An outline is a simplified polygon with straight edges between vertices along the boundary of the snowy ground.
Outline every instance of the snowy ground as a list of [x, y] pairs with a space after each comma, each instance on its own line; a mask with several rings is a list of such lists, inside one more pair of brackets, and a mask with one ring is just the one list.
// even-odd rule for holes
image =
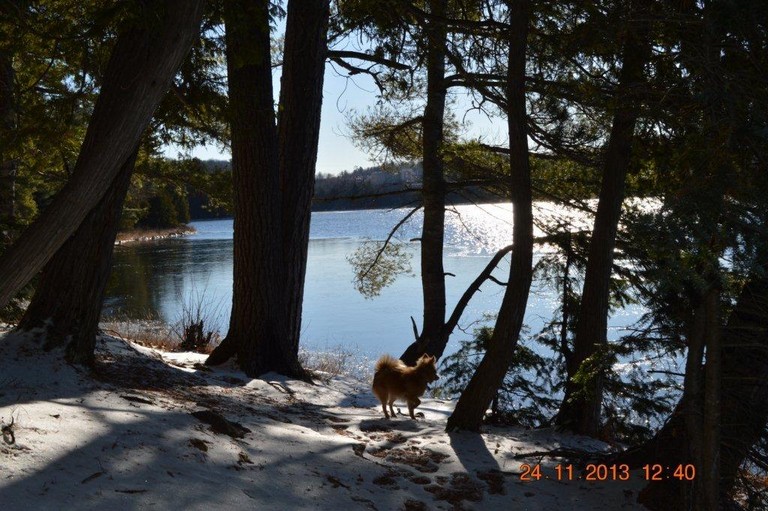
[[[419, 409], [425, 416], [415, 422], [405, 416], [386, 421], [367, 384], [336, 377], [314, 386], [268, 374], [264, 379], [249, 379], [233, 368], [211, 370], [201, 365], [203, 355], [162, 353], [106, 336], [98, 343], [98, 369], [91, 375], [63, 363], [60, 351], [42, 355], [33, 337], [7, 334], [0, 338], [0, 419], [13, 434], [0, 443], [0, 507], [4, 510], [241, 509], [422, 510], [443, 509], [598, 510], [645, 509], [634, 502], [644, 481], [634, 472], [629, 481], [608, 480], [600, 482], [579, 481], [582, 472], [574, 467], [573, 480], [556, 480], [555, 465], [566, 460], [540, 455], [518, 458], [521, 454], [559, 449], [605, 451], [605, 444], [548, 430], [489, 428], [481, 435], [443, 432], [452, 403], [426, 399]], [[523, 464], [541, 464], [541, 480], [520, 481]]]

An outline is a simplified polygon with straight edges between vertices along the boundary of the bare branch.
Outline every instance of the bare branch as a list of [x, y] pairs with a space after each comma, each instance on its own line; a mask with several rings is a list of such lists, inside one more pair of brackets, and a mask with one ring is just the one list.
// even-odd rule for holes
[[490, 275], [487, 279], [503, 287], [505, 287], [509, 284], [507, 282], [503, 282], [494, 277], [495, 276]]
[[349, 72], [348, 77], [354, 76], [358, 74], [367, 74], [373, 79], [379, 91], [383, 93], [385, 89], [378, 76], [379, 72], [374, 71], [370, 68], [363, 68], [352, 65], [340, 58], [331, 58], [330, 60], [345, 69]]
[[419, 340], [420, 336], [417, 325], [413, 316], [410, 316], [410, 318], [415, 339], [417, 341]]
[[361, 278], [365, 278], [376, 265], [396, 232], [402, 225], [422, 207], [421, 205], [415, 207], [396, 224], [389, 233], [381, 248], [377, 252], [376, 256], [363, 274]]
[[448, 337], [456, 326], [463, 313], [471, 299], [485, 281], [490, 279], [497, 280], [491, 276], [493, 271], [498, 265], [501, 260], [505, 256], [512, 251], [513, 245], [508, 245], [498, 251], [484, 269], [466, 290], [457, 303], [450, 317], [444, 326], [442, 334], [444, 338]]
[[383, 65], [398, 70], [410, 70], [411, 67], [400, 62], [375, 55], [361, 52], [341, 50], [330, 50], [326, 53], [328, 57], [338, 63], [339, 60], [348, 58], [370, 62]]

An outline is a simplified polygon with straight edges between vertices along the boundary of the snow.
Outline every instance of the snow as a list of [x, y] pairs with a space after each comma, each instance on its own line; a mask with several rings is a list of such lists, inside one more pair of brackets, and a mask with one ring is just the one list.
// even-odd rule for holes
[[[605, 452], [610, 446], [590, 439], [543, 430], [489, 427], [481, 434], [443, 432], [453, 402], [424, 398], [419, 410], [425, 415], [415, 422], [405, 415], [387, 421], [367, 383], [328, 375], [314, 385], [289, 380], [275, 374], [252, 380], [232, 366], [212, 370], [202, 365], [204, 355], [160, 352], [105, 335], [97, 342], [97, 369], [90, 373], [64, 363], [61, 350], [41, 351], [42, 335], [8, 333], [0, 337], [0, 419], [5, 426], [12, 422], [15, 443], [0, 442], [0, 501], [4, 510], [196, 509], [336, 510], [455, 509], [592, 510], [644, 509], [634, 501], [645, 483], [635, 471], [629, 481], [556, 481], [554, 467], [564, 459], [541, 455], [516, 460], [515, 455], [563, 448]], [[225, 418], [236, 436], [231, 436], [191, 414], [206, 411], [208, 416]], [[524, 483], [520, 477], [522, 464], [541, 464], [543, 479]], [[583, 473], [574, 466], [574, 478]]]

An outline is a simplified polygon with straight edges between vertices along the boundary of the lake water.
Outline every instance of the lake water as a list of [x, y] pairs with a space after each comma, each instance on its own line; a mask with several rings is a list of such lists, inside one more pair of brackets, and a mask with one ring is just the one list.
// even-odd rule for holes
[[[398, 356], [413, 340], [410, 316], [421, 326], [422, 310], [417, 242], [411, 240], [420, 235], [422, 216], [416, 213], [398, 232], [397, 239], [407, 244], [414, 274], [402, 276], [376, 298], [366, 299], [357, 292], [352, 284], [353, 270], [347, 259], [365, 240], [383, 240], [409, 210], [364, 210], [336, 212], [317, 212], [312, 215], [302, 328], [302, 346], [313, 351], [342, 346], [371, 359], [386, 351]], [[233, 254], [232, 219], [192, 222], [198, 233], [185, 237], [116, 247], [113, 273], [105, 306], [107, 312], [121, 311], [133, 318], [155, 317], [169, 323], [179, 320], [184, 302], [202, 301], [210, 316], [209, 322], [225, 335], [231, 306]], [[459, 298], [499, 248], [512, 242], [511, 204], [490, 204], [480, 206], [460, 205], [446, 215], [445, 271], [456, 275], [446, 279], [448, 315]], [[471, 338], [472, 327], [486, 315], [497, 312], [503, 295], [503, 288], [492, 282], [486, 282], [467, 308], [460, 325], [466, 331], [456, 330], [445, 353], [456, 351], [459, 340]], [[525, 322], [536, 333], [557, 306], [555, 290], [534, 283]], [[590, 228], [590, 220], [582, 214], [557, 210], [547, 203], [538, 203], [538, 215], [566, 215], [576, 229]], [[634, 321], [641, 311], [630, 307], [611, 317], [611, 337], [618, 336], [622, 327]], [[501, 281], [507, 281], [509, 262], [507, 257], [493, 273]]]

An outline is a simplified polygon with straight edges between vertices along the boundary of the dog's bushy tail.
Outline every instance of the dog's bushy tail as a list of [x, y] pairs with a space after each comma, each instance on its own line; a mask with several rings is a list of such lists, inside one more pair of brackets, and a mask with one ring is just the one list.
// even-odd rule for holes
[[404, 363], [400, 360], [395, 358], [390, 355], [383, 355], [376, 364], [375, 368], [375, 372], [379, 372], [381, 370], [386, 368], [388, 369], [395, 370], [400, 369], [404, 367]]

